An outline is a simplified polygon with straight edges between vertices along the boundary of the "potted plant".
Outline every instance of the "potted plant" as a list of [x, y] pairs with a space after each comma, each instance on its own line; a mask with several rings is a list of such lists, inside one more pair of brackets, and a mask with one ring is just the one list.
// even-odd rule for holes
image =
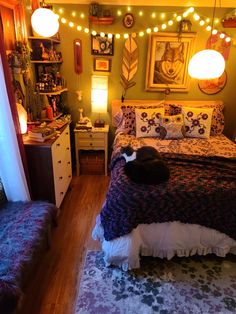
[[8, 56], [8, 61], [9, 65], [13, 72], [14, 73], [22, 73], [27, 72], [29, 67], [30, 61], [30, 55], [31, 51], [27, 44], [24, 43], [20, 41], [17, 41], [15, 44], [15, 48]]

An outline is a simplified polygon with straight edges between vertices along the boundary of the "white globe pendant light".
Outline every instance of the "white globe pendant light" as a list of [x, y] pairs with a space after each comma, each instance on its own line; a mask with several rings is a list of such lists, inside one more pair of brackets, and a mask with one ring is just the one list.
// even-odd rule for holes
[[221, 53], [215, 50], [211, 49], [206, 49], [201, 51], [200, 51], [194, 55], [191, 59], [189, 63], [188, 70], [189, 75], [193, 78], [200, 79], [198, 80], [212, 79], [220, 77], [223, 73], [225, 68], [225, 62], [224, 58]]
[[[195, 54], [191, 59], [188, 66], [188, 72], [191, 77], [194, 78], [201, 80], [213, 79], [218, 78], [223, 74], [225, 67], [225, 62], [224, 58], [221, 53], [215, 50], [211, 49], [212, 37], [213, 32], [211, 31], [210, 42], [210, 47], [209, 49], [205, 49]], [[214, 5], [213, 10], [211, 30], [213, 29], [214, 20], [216, 7], [216, 0], [214, 0]]]
[[47, 8], [37, 8], [33, 13], [31, 17], [31, 24], [34, 31], [36, 33], [40, 36], [45, 37], [51, 37], [57, 33], [59, 28], [58, 15], [54, 14], [53, 11]]

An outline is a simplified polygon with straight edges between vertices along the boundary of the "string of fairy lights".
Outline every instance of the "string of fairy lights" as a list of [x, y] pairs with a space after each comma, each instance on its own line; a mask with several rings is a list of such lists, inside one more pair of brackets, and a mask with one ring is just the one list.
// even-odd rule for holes
[[[108, 38], [112, 38], [113, 36], [117, 39], [123, 38], [125, 39], [129, 38], [130, 35], [135, 36], [143, 37], [145, 34], [156, 33], [160, 31], [165, 31], [175, 23], [178, 23], [186, 19], [190, 19], [197, 23], [207, 31], [212, 33], [213, 36], [218, 34], [221, 39], [228, 43], [231, 41], [231, 37], [224, 32], [219, 31], [217, 26], [221, 23], [219, 18], [214, 18], [213, 24], [211, 18], [203, 16], [197, 13], [194, 7], [190, 7], [184, 11], [178, 12], [172, 12], [162, 13], [158, 14], [153, 11], [150, 16], [154, 21], [156, 18], [160, 18], [163, 21], [152, 27], [148, 27], [137, 32], [131, 32], [131, 34], [126, 32], [122, 33], [107, 33]], [[99, 31], [94, 28], [85, 27], [80, 25], [64, 17], [64, 8], [59, 8], [55, 13], [59, 15], [59, 21], [63, 24], [67, 25], [71, 28], [75, 29], [79, 32], [83, 32], [95, 36], [98, 34], [102, 37], [106, 36], [106, 31]], [[83, 20], [86, 16], [83, 12], [79, 13], [73, 10], [70, 14], [73, 18], [79, 18]], [[117, 9], [117, 16], [122, 16], [122, 11]], [[144, 11], [139, 11], [138, 14], [141, 17], [145, 15]], [[131, 7], [127, 7], [127, 12], [131, 12]], [[167, 16], [171, 16], [171, 18], [167, 18]]]

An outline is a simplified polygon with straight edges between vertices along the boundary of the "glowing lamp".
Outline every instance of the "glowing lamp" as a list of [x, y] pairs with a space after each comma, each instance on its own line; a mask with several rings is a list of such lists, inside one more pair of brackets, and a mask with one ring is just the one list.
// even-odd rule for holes
[[206, 49], [201, 51], [200, 51], [194, 55], [191, 59], [189, 63], [188, 70], [189, 75], [193, 78], [200, 79], [198, 80], [212, 79], [220, 77], [223, 73], [225, 68], [225, 62], [224, 58], [221, 53], [215, 50], [210, 49]]
[[20, 125], [21, 133], [21, 134], [25, 134], [27, 131], [27, 112], [23, 106], [22, 104], [18, 103], [16, 104], [17, 108], [18, 116]]
[[59, 28], [58, 15], [54, 14], [53, 11], [47, 8], [37, 8], [33, 13], [31, 17], [31, 24], [33, 29], [39, 36], [46, 37], [51, 37], [57, 33]]
[[95, 121], [94, 126], [97, 127], [104, 127], [105, 124], [104, 120], [100, 120], [100, 114], [102, 113], [106, 113], [107, 111], [108, 90], [108, 76], [99, 76], [93, 75], [92, 78], [91, 100], [92, 106], [92, 111], [95, 112], [99, 113], [99, 118]]

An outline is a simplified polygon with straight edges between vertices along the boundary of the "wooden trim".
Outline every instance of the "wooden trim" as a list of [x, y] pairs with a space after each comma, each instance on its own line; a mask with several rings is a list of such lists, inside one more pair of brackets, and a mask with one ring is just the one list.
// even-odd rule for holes
[[14, 21], [15, 27], [16, 39], [17, 41], [21, 41], [24, 43], [26, 43], [27, 39], [26, 20], [25, 13], [25, 9], [23, 5], [23, 2], [18, 0], [0, 0], [0, 6], [1, 6], [12, 9], [14, 13]]

